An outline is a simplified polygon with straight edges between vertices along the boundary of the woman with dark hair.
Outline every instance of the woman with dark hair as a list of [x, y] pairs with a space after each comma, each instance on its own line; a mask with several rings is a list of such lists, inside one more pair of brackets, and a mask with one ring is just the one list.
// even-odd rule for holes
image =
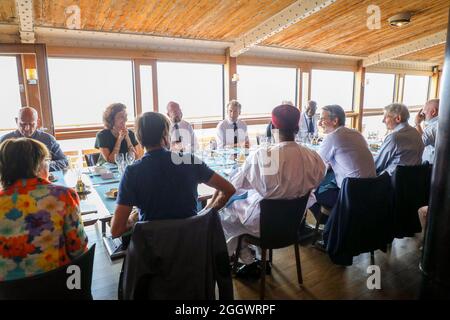
[[0, 144], [0, 180], [2, 187], [0, 191], [0, 281], [12, 280], [50, 271], [68, 263], [73, 259], [87, 250], [87, 240], [80, 214], [79, 199], [75, 191], [66, 187], [51, 184], [48, 180], [49, 153], [45, 145], [35, 140], [27, 138], [20, 138], [7, 140]]
[[[163, 114], [152, 112], [148, 112], [141, 115], [136, 121], [136, 127], [137, 137], [140, 143], [145, 149], [146, 153], [141, 159], [126, 168], [120, 183], [117, 201], [117, 207], [111, 222], [111, 233], [113, 237], [118, 237], [128, 231], [137, 220], [144, 221], [167, 219], [179, 219], [191, 217], [197, 214], [198, 184], [203, 183], [216, 189], [216, 194], [208, 207], [213, 207], [217, 209], [223, 207], [235, 191], [234, 187], [227, 181], [208, 167], [204, 162], [190, 154], [180, 154], [169, 151], [170, 143], [169, 129], [170, 125], [169, 119]], [[130, 216], [133, 205], [139, 209], [139, 217], [135, 214]]]
[[103, 121], [105, 128], [96, 134], [95, 148], [99, 149], [103, 159], [108, 162], [115, 163], [115, 156], [119, 153], [126, 154], [124, 153], [133, 152], [136, 156], [136, 158], [140, 157], [141, 151], [136, 140], [134, 133], [126, 128], [127, 117], [126, 106], [121, 103], [113, 103], [106, 108], [103, 115]]

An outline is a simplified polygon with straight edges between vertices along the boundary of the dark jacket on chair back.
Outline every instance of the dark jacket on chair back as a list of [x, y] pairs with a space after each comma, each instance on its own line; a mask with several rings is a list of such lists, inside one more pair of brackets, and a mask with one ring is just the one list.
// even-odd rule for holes
[[147, 222], [140, 222], [135, 225], [125, 261], [123, 272], [123, 299], [167, 299], [172, 300], [215, 299], [215, 284], [218, 284], [220, 299], [233, 299], [233, 289], [228, 255], [224, 236], [220, 220], [216, 211], [210, 209], [200, 213], [196, 216], [184, 219], [170, 220], [158, 220]]
[[412, 237], [416, 233], [421, 232], [421, 228], [420, 221], [418, 217], [418, 208], [428, 205], [430, 191], [432, 167], [429, 163], [421, 165], [413, 166], [397, 166], [392, 177], [392, 181], [394, 189], [394, 237], [398, 238], [407, 237]]
[[337, 264], [344, 265], [351, 265], [353, 256], [379, 249], [385, 250], [386, 245], [393, 241], [392, 232], [392, 226], [393, 222], [392, 211], [392, 187], [389, 175], [387, 173], [375, 178], [344, 178], [337, 202], [331, 213], [324, 232], [324, 240], [327, 246], [327, 251], [332, 261]]

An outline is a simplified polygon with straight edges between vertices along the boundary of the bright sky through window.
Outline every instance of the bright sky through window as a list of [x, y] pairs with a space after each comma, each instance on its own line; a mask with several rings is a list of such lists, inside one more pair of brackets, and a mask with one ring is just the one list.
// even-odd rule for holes
[[270, 115], [274, 107], [278, 106], [284, 101], [291, 101], [295, 106], [296, 100], [296, 68], [290, 68], [268, 67], [252, 66], [238, 66], [237, 71], [239, 75], [238, 89], [237, 94], [238, 100], [242, 106], [242, 116], [266, 116]]
[[127, 106], [128, 118], [129, 121], [134, 119], [134, 106], [133, 89], [132, 66], [131, 61], [121, 60], [76, 59], [48, 58], [51, 95], [54, 122], [56, 127], [67, 126], [101, 124], [103, 112], [109, 104], [118, 102], [123, 103]]
[[186, 63], [168, 62], [158, 62], [157, 66], [158, 80], [158, 91], [159, 109], [161, 113], [166, 113], [166, 107], [169, 101], [174, 101], [180, 104], [185, 119], [210, 120], [217, 120], [222, 118], [223, 100], [223, 66], [216, 64]]
[[395, 76], [395, 74], [370, 73], [366, 73], [365, 79], [364, 98], [364, 109], [377, 108], [383, 108], [393, 102]]
[[15, 57], [4, 56], [0, 56], [0, 95], [1, 107], [0, 130], [11, 129], [16, 127], [15, 118], [21, 105], [19, 86], [17, 66]]
[[312, 100], [317, 101], [319, 109], [323, 106], [335, 104], [339, 105], [346, 111], [352, 111], [354, 74], [355, 73], [348, 71], [317, 70], [316, 70], [312, 70], [311, 93]]
[[424, 105], [427, 100], [428, 95], [429, 79], [431, 79], [427, 76], [407, 75], [406, 74], [405, 79], [403, 99], [403, 103], [409, 106], [420, 106]]

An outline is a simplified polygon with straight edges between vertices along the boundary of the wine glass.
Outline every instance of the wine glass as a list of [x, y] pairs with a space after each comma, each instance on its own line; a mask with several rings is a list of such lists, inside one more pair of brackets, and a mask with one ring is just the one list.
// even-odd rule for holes
[[134, 152], [127, 152], [126, 155], [126, 161], [127, 165], [130, 165], [134, 163], [136, 157]]
[[114, 158], [115, 162], [119, 168], [122, 164], [123, 164], [125, 160], [124, 156], [125, 155], [121, 153], [117, 153]]
[[262, 135], [259, 137], [260, 145], [265, 147], [266, 146], [268, 145], [269, 141], [268, 137], [264, 135]]

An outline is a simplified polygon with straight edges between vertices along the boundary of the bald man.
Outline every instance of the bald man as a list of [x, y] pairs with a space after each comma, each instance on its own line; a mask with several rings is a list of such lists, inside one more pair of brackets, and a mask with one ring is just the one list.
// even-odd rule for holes
[[[425, 147], [422, 158], [423, 162], [427, 161], [432, 164], [434, 163], [435, 151], [435, 143], [438, 126], [439, 99], [432, 99], [427, 102], [422, 110], [416, 115], [415, 120], [415, 127], [417, 131], [421, 134], [423, 143], [424, 143]], [[424, 123], [425, 127], [423, 130], [422, 123]]]
[[312, 134], [316, 135], [318, 132], [318, 122], [319, 116], [320, 115], [316, 114], [317, 108], [317, 103], [314, 101], [310, 100], [307, 104], [305, 111], [302, 112], [301, 115], [299, 122], [299, 134], [304, 135], [308, 134]]
[[178, 103], [173, 101], [170, 101], [167, 106], [167, 114], [171, 121], [170, 132], [171, 146], [171, 150], [176, 151], [181, 151], [194, 153], [198, 146], [198, 145], [193, 128], [186, 120], [182, 120], [183, 114], [180, 107]]
[[53, 136], [49, 134], [37, 129], [38, 121], [38, 113], [33, 107], [24, 107], [19, 110], [18, 118], [17, 116], [15, 119], [18, 129], [1, 137], [0, 142], [2, 142], [8, 139], [13, 139], [23, 137], [32, 138], [45, 144], [50, 152], [52, 158], [50, 164], [50, 171], [62, 170], [68, 166], [68, 161], [56, 140]]

